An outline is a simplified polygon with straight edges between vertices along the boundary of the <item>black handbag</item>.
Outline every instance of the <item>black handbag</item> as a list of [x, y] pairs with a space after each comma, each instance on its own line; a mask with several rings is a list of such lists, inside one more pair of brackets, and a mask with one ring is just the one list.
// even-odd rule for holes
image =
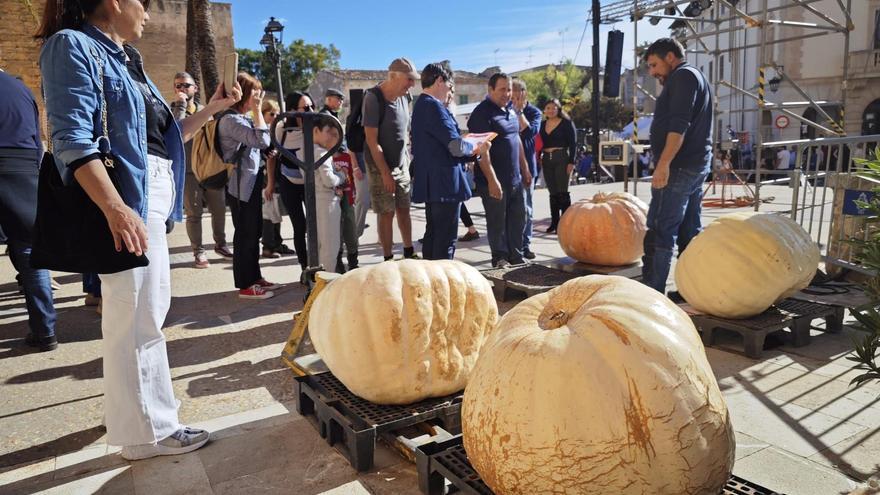
[[[39, 173], [37, 209], [30, 263], [35, 268], [75, 273], [88, 273], [109, 274], [149, 265], [147, 256], [130, 253], [123, 243], [121, 251], [116, 250], [112, 234], [104, 214], [75, 180], [66, 186], [63, 182], [51, 150], [43, 155]], [[103, 136], [109, 144], [106, 103], [103, 90], [103, 61], [97, 60], [101, 82], [100, 87]], [[101, 159], [115, 190], [121, 191], [114, 159], [108, 152]]]

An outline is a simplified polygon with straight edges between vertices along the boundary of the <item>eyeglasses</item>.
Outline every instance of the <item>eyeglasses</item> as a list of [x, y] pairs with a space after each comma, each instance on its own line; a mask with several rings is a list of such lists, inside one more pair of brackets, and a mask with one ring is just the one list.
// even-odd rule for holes
[[275, 117], [279, 114], [275, 112], [268, 112], [268, 115], [272, 117]]
[[176, 83], [175, 86], [176, 89], [188, 89], [195, 86], [195, 84], [191, 83]]
[[311, 110], [314, 108], [313, 105], [307, 105], [309, 106], [300, 107], [296, 110], [301, 111]]

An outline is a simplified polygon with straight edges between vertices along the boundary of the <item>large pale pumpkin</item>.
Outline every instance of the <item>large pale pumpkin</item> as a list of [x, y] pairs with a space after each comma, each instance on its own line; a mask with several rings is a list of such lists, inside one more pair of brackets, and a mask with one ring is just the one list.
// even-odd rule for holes
[[372, 402], [383, 404], [408, 404], [430, 397], [444, 396], [464, 389], [483, 343], [497, 323], [498, 311], [490, 284], [476, 269], [458, 261], [403, 260], [398, 262], [387, 262], [351, 271], [330, 283], [315, 300], [309, 315], [309, 331], [314, 347], [333, 374], [355, 394]]
[[749, 212], [738, 212], [719, 217], [691, 241], [678, 260], [675, 272], [675, 281], [679, 292], [695, 309], [713, 315], [728, 318], [744, 318], [761, 313], [773, 304], [808, 286], [815, 274], [820, 258], [819, 248], [806, 231], [787, 216]]
[[734, 462], [735, 442], [728, 411], [709, 364], [699, 336], [689, 317], [660, 293], [624, 277], [593, 275], [572, 280], [548, 292], [525, 300], [503, 316], [496, 332], [482, 351], [465, 392], [462, 413], [464, 446], [473, 465], [490, 488], [498, 495], [531, 494], [718, 494], [729, 477]]
[[579, 201], [569, 207], [560, 220], [557, 231], [560, 245], [565, 253], [572, 258], [582, 262], [598, 265], [616, 266], [629, 264], [638, 260], [643, 254], [643, 243], [646, 231], [647, 205], [637, 197], [625, 192], [617, 192], [608, 194], [599, 192], [593, 198]]

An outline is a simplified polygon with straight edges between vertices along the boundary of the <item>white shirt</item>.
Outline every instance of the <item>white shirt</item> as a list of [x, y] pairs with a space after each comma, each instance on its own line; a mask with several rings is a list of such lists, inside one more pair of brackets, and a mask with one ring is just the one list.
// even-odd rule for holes
[[776, 169], [789, 169], [791, 156], [789, 151], [783, 148], [778, 151], [776, 156], [777, 158], [777, 162]]

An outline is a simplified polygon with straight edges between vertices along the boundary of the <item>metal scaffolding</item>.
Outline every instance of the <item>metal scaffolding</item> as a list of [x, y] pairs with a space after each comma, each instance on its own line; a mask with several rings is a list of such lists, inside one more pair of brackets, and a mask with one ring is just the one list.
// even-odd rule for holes
[[[714, 89], [715, 118], [724, 114], [758, 112], [756, 138], [756, 181], [760, 182], [765, 138], [764, 112], [772, 109], [818, 130], [828, 136], [836, 137], [845, 136], [844, 112], [847, 101], [847, 90], [850, 66], [849, 59], [850, 37], [854, 27], [851, 14], [853, 0], [836, 0], [839, 11], [823, 12], [811, 5], [821, 0], [745, 0], [617, 0], [602, 6], [600, 17], [602, 23], [618, 23], [628, 20], [634, 24], [634, 47], [638, 47], [638, 21], [644, 19], [675, 19], [682, 27], [676, 29], [676, 38], [685, 43], [693, 40], [698, 47], [687, 49], [688, 53], [712, 55], [711, 73]], [[836, 34], [843, 35], [843, 76], [841, 80], [839, 110], [836, 118], [828, 114], [821, 105], [830, 103], [811, 97], [803, 87], [786, 73], [780, 62], [768, 56], [767, 46]], [[722, 55], [754, 48], [758, 48], [756, 94], [722, 78]], [[787, 82], [804, 101], [798, 102], [767, 102], [765, 90], [767, 85], [765, 72], [768, 68], [774, 71], [777, 83], [781, 80]], [[638, 136], [638, 73], [640, 54], [635, 48], [632, 87], [634, 138]], [[827, 121], [824, 125], [787, 109], [793, 107], [803, 107], [805, 103], [816, 110], [817, 114]], [[776, 38], [770, 30], [775, 26], [799, 28], [811, 32], [794, 36]], [[794, 21], [780, 18], [794, 9], [799, 9], [818, 18], [817, 22]], [[747, 35], [742, 45], [736, 46], [734, 33], [743, 30], [758, 30], [758, 42], [749, 44]], [[695, 3], [711, 7], [698, 17], [689, 17], [683, 13]], [[720, 108], [719, 90], [722, 86], [731, 90], [726, 111]], [[713, 141], [718, 146], [721, 129], [715, 126]], [[727, 47], [722, 49], [721, 34], [729, 34]], [[742, 74], [743, 67], [735, 67], [728, 74]], [[761, 7], [747, 13], [748, 5], [756, 3]], [[637, 170], [638, 156], [633, 155], [633, 169]], [[747, 100], [755, 101], [757, 105], [746, 105]], [[755, 201], [756, 211], [760, 203], [760, 196]], [[726, 7], [727, 14], [721, 14], [722, 6]], [[742, 99], [734, 99], [734, 94], [742, 95]], [[835, 20], [835, 15], [842, 17], [843, 21]], [[700, 29], [694, 26], [700, 22]]]

